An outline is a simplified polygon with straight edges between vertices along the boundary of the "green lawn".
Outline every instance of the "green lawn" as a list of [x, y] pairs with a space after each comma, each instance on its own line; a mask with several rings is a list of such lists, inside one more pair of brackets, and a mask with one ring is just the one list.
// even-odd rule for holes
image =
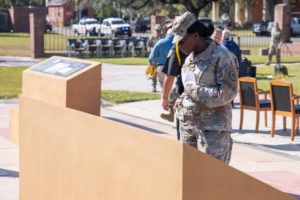
[[22, 71], [26, 69], [28, 67], [0, 67], [0, 99], [4, 99], [17, 98], [21, 91], [22, 80], [21, 79], [22, 75]]
[[[6, 56], [8, 55], [13, 56], [30, 56], [30, 33], [0, 33], [0, 56]], [[148, 61], [147, 58], [133, 57], [135, 58], [129, 57], [122, 58], [118, 57], [116, 58], [89, 58], [89, 60], [98, 61], [98, 62], [115, 64], [130, 65], [147, 65]], [[64, 37], [54, 34], [45, 34], [45, 49], [54, 49], [58, 46], [62, 48], [59, 53], [65, 52], [65, 45], [68, 37]], [[247, 57], [253, 64], [261, 64], [266, 62], [268, 56], [258, 56], [259, 47], [252, 46], [251, 48], [247, 48], [251, 50], [251, 55], [243, 55], [243, 57]], [[282, 56], [282, 62], [291, 63], [296, 62], [300, 62], [300, 57], [292, 57]], [[249, 30], [237, 30], [241, 34], [251, 34]], [[264, 45], [263, 48], [267, 48], [267, 45]], [[242, 48], [243, 46], [246, 44], [242, 44]]]
[[[273, 79], [268, 79], [267, 76], [272, 75], [274, 75], [274, 66], [268, 66], [264, 67], [257, 67], [257, 76], [256, 76], [258, 83], [258, 88], [265, 90], [270, 90], [270, 87], [269, 82]], [[287, 76], [286, 81], [293, 83], [293, 87], [294, 93], [299, 95], [300, 93], [300, 78], [299, 80], [300, 74], [300, 65], [289, 65], [288, 67], [287, 65], [288, 71], [288, 78]], [[283, 79], [281, 80], [285, 80], [286, 79]]]
[[3, 56], [30, 56], [30, 35], [27, 33], [0, 33], [0, 55]]
[[252, 31], [252, 29], [232, 29], [231, 31], [230, 29], [230, 34], [236, 36], [255, 36], [255, 35]]
[[[5, 99], [18, 98], [18, 95], [21, 94], [22, 82], [22, 71], [28, 68], [29, 67], [1, 67], [0, 65], [0, 99]], [[147, 93], [133, 92], [125, 91], [103, 90], [101, 94], [102, 99], [103, 99], [112, 103], [121, 103], [137, 101], [157, 99], [161, 99], [159, 94]]]
[[107, 101], [114, 103], [122, 103], [138, 101], [149, 100], [160, 99], [160, 95], [159, 94], [147, 93], [135, 92], [123, 91], [107, 90], [103, 90], [101, 94], [101, 98]]
[[[268, 56], [264, 56], [248, 55], [244, 55], [241, 57], [245, 57], [253, 63], [251, 64], [264, 64], [267, 60]], [[300, 63], [300, 57], [281, 56], [281, 62], [284, 63]], [[276, 60], [275, 56], [273, 56], [272, 61], [275, 62]]]

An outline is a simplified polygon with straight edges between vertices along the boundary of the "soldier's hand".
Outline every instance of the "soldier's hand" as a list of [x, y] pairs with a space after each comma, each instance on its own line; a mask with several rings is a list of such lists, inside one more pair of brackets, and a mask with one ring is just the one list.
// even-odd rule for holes
[[167, 98], [163, 98], [162, 101], [162, 106], [164, 110], [168, 111], [169, 102]]

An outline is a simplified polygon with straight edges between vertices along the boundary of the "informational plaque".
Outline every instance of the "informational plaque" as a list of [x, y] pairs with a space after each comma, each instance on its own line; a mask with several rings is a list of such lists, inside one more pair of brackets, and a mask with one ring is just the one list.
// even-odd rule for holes
[[31, 70], [44, 73], [50, 74], [58, 76], [67, 77], [80, 70], [90, 65], [89, 63], [81, 62], [74, 60], [70, 60], [54, 57], [45, 62], [42, 63], [31, 69]]
[[29, 97], [59, 105], [93, 114], [99, 116], [100, 114], [100, 103], [101, 81], [101, 63], [85, 60], [56, 56], [47, 59], [42, 62], [35, 65], [23, 72], [22, 90], [22, 94]]

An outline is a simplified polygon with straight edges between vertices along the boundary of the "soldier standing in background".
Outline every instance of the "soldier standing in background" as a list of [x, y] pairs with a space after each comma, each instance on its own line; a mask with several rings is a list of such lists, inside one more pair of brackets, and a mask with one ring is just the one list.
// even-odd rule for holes
[[236, 58], [229, 51], [218, 45], [209, 38], [213, 32], [213, 26], [206, 26], [202, 23], [190, 12], [186, 12], [174, 21], [173, 28], [175, 35], [173, 43], [179, 42], [179, 47], [185, 54], [189, 54], [181, 70], [184, 87], [184, 93], [177, 99], [174, 107], [176, 112], [176, 116], [180, 121], [180, 140], [198, 149], [198, 150], [208, 154], [226, 163], [230, 162], [232, 147], [231, 128], [232, 120], [232, 111], [231, 102], [237, 94], [238, 86], [237, 82], [238, 74], [237, 70], [238, 64]]
[[153, 65], [157, 72], [153, 77], [152, 80], [153, 81], [152, 84], [153, 88], [152, 91], [156, 93], [157, 77], [161, 88], [163, 87], [164, 77], [165, 76], [163, 72], [162, 74], [162, 69], [167, 59], [168, 54], [173, 45], [172, 42], [174, 36], [174, 32], [170, 29], [169, 31], [168, 29], [167, 35], [166, 37], [159, 40], [154, 46], [148, 58], [149, 64], [152, 65]]
[[268, 60], [265, 64], [269, 66], [272, 60], [272, 57], [275, 53], [276, 57], [276, 60], [278, 65], [280, 65], [280, 49], [282, 45], [284, 40], [282, 31], [280, 30], [279, 25], [280, 24], [276, 23], [275, 24], [271, 31], [271, 42], [269, 48], [268, 56]]
[[147, 49], [147, 51], [150, 52], [152, 51], [152, 49], [159, 39], [160, 40], [163, 36], [162, 32], [163, 34], [162, 26], [160, 24], [156, 24], [155, 27], [155, 31], [153, 35], [152, 33], [147, 41], [147, 45], [146, 43]]

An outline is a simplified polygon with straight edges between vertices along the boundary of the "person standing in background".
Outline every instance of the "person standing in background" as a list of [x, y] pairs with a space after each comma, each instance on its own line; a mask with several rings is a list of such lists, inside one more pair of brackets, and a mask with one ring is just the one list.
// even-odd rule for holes
[[283, 33], [282, 32], [280, 28], [278, 23], [275, 23], [275, 26], [272, 28], [271, 33], [271, 42], [269, 48], [268, 57], [268, 61], [264, 64], [269, 65], [272, 61], [272, 57], [275, 53], [276, 57], [276, 60], [278, 65], [280, 65], [281, 59], [280, 54], [280, 50], [282, 45], [284, 41]]
[[172, 42], [174, 36], [174, 32], [170, 29], [169, 31], [168, 29], [167, 36], [164, 38], [159, 40], [154, 46], [148, 58], [148, 61], [150, 65], [154, 65], [153, 66], [156, 70], [157, 73], [152, 77], [152, 85], [153, 87], [152, 92], [156, 92], [157, 79], [157, 77], [161, 88], [163, 87], [164, 77], [164, 73], [162, 73], [162, 69], [167, 59], [167, 56], [169, 52], [173, 45]]
[[238, 45], [232, 40], [230, 40], [230, 32], [228, 30], [224, 30], [222, 33], [222, 39], [221, 46], [222, 46], [228, 50], [235, 55], [238, 61], [240, 67], [241, 61], [241, 51]]
[[149, 52], [153, 51], [152, 50], [152, 49], [157, 42], [163, 37], [163, 33], [162, 26], [160, 24], [156, 24], [155, 26], [155, 30], [154, 34], [151, 34], [147, 41], [146, 45], [148, 53]]

